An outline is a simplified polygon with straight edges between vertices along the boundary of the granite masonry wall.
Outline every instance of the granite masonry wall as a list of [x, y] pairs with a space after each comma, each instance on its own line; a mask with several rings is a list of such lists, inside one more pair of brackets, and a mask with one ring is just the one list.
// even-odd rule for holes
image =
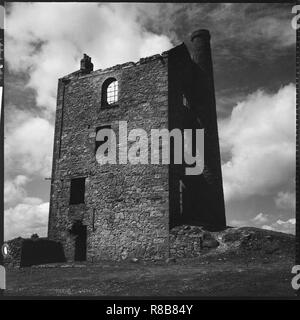
[[170, 256], [178, 258], [191, 258], [198, 257], [206, 253], [210, 250], [219, 247], [219, 242], [215, 238], [212, 233], [205, 230], [201, 227], [198, 226], [182, 225], [173, 228], [170, 232]]
[[[136, 63], [130, 62], [107, 69], [94, 71], [89, 57], [85, 56], [80, 70], [59, 79], [53, 157], [50, 209], [48, 232], [49, 239], [60, 241], [63, 245], [66, 257], [70, 261], [75, 259], [79, 239], [84, 242], [86, 260], [93, 261], [109, 259], [118, 260], [132, 257], [147, 259], [162, 259], [171, 256], [198, 256], [201, 236], [195, 234], [184, 236], [172, 233], [172, 228], [183, 225], [203, 226], [215, 231], [225, 227], [225, 217], [220, 158], [209, 40], [206, 31], [193, 34], [194, 51], [191, 55], [184, 43], [162, 54], [142, 59]], [[196, 176], [184, 176], [185, 165], [161, 165], [131, 164], [101, 165], [96, 161], [95, 150], [96, 128], [109, 125], [118, 136], [119, 121], [128, 121], [128, 130], [139, 128], [145, 129], [150, 139], [150, 129], [197, 128], [204, 128], [205, 136], [205, 166], [203, 174]], [[101, 104], [103, 82], [110, 78], [117, 79], [119, 91], [117, 104], [108, 107]], [[70, 187], [72, 178], [85, 178], [85, 203], [69, 205]], [[86, 242], [72, 231], [78, 223], [86, 230]], [[181, 181], [185, 186], [185, 193], [180, 192]], [[183, 105], [183, 95], [187, 101], [187, 106]], [[150, 161], [150, 142], [148, 146]], [[207, 64], [211, 69], [204, 69]]]
[[[96, 127], [108, 125], [118, 134], [118, 121], [128, 121], [128, 130], [139, 128], [146, 130], [149, 136], [151, 128], [168, 128], [168, 93], [167, 58], [159, 55], [146, 59], [141, 59], [138, 64], [129, 63], [103, 71], [96, 71], [87, 75], [72, 75], [59, 81], [52, 180], [51, 203], [49, 226], [49, 237], [63, 243], [68, 260], [74, 259], [75, 236], [70, 233], [72, 226], [76, 220], [87, 226], [87, 260], [112, 259], [124, 259], [130, 256], [148, 258], [152, 257], [163, 258], [168, 256], [169, 213], [168, 194], [168, 166], [164, 165], [125, 164], [109, 165], [101, 165], [96, 161], [95, 152]], [[119, 97], [117, 105], [107, 108], [101, 107], [101, 88], [104, 81], [111, 77], [117, 78], [119, 89]], [[85, 177], [85, 204], [69, 205], [71, 178]]]
[[[207, 29], [192, 33], [192, 49], [191, 54], [185, 44], [181, 45], [170, 50], [168, 55], [169, 93], [169, 128], [194, 129], [204, 129], [204, 169], [202, 174], [187, 176], [184, 171], [186, 165], [170, 165], [169, 181], [170, 185], [170, 223], [172, 227], [183, 224], [203, 226], [212, 231], [220, 230], [226, 226], [220, 155], [214, 86], [209, 34]], [[183, 209], [179, 205], [179, 185], [182, 181], [184, 185], [183, 198]]]

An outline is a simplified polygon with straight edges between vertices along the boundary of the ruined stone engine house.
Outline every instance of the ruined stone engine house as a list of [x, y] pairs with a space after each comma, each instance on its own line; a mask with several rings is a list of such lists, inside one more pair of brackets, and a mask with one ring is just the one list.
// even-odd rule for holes
[[[128, 257], [134, 257], [146, 259], [170, 257], [170, 230], [176, 226], [184, 225], [201, 226], [209, 230], [220, 230], [226, 227], [215, 98], [210, 42], [210, 33], [206, 30], [196, 30], [191, 37], [191, 51], [184, 43], [158, 55], [140, 59], [137, 63], [130, 62], [102, 70], [94, 71], [90, 56], [84, 55], [79, 70], [59, 79], [58, 87], [53, 158], [48, 238], [62, 242], [67, 260], [86, 260], [91, 261], [124, 259]], [[204, 128], [204, 149], [205, 163], [202, 175], [188, 176], [184, 174], [185, 164], [156, 165], [136, 164], [99, 165], [95, 156], [97, 148], [102, 142], [97, 138], [97, 132], [102, 128], [112, 128], [117, 134], [119, 121], [128, 121], [128, 130], [142, 128], [148, 132], [153, 128], [157, 129], [190, 128]]]

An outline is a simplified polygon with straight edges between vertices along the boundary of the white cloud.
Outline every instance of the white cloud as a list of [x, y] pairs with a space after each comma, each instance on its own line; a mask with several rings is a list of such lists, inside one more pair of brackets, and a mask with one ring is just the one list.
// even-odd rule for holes
[[267, 215], [262, 214], [264, 213], [260, 213], [252, 219], [254, 223], [259, 223], [257, 224], [265, 223], [269, 220], [268, 219]]
[[276, 223], [280, 225], [285, 225], [283, 224], [289, 223], [295, 225], [296, 221], [296, 219], [295, 218], [291, 218], [293, 219], [289, 219], [288, 221], [282, 221], [281, 219], [277, 220], [277, 222]]
[[295, 30], [291, 27], [289, 19], [281, 19], [273, 17], [267, 17], [265, 16], [252, 22], [252, 24], [248, 31], [248, 35], [252, 41], [257, 39], [266, 40], [270, 41], [274, 47], [285, 47], [290, 46], [295, 44], [296, 40], [296, 35]]
[[4, 203], [9, 204], [20, 201], [22, 199], [26, 196], [26, 192], [24, 188], [24, 187], [27, 183], [29, 180], [29, 178], [23, 175], [19, 175], [14, 178], [14, 179], [10, 180], [6, 180], [4, 186]]
[[295, 228], [296, 220], [295, 218], [291, 218], [286, 221], [284, 221], [280, 219], [270, 225], [263, 225], [262, 228], [267, 230], [271, 230], [281, 232], [295, 234]]
[[293, 234], [295, 234], [295, 228], [296, 220], [295, 218], [291, 218], [285, 221], [277, 218], [277, 220], [273, 218], [272, 220], [268, 215], [261, 213], [260, 213], [252, 219], [248, 221], [244, 220], [238, 220], [234, 219], [230, 221], [229, 225], [235, 227], [251, 227], [251, 226], [268, 230]]
[[14, 207], [5, 210], [4, 214], [5, 224], [4, 229], [5, 233], [4, 235], [6, 240], [21, 236], [27, 238], [25, 237], [30, 237], [33, 233], [37, 233], [40, 236], [46, 236], [47, 234], [48, 213], [49, 209], [49, 203], [44, 203], [38, 198], [27, 200], [25, 197], [24, 202], [20, 203]]
[[284, 192], [280, 191], [277, 195], [275, 199], [275, 203], [278, 208], [288, 210], [294, 210], [295, 208], [295, 193], [289, 192]]
[[8, 108], [8, 119], [6, 120], [5, 149], [5, 169], [8, 174], [19, 172], [24, 173], [28, 175], [37, 174], [43, 177], [49, 176], [51, 172], [52, 158], [52, 150], [54, 131], [53, 125], [49, 123], [49, 121], [40, 117], [35, 117], [31, 114], [23, 111], [12, 108]]
[[[37, 233], [41, 236], [46, 235], [48, 211], [49, 203], [43, 203], [40, 199], [27, 197], [25, 187], [29, 178], [24, 177], [36, 175], [47, 177], [51, 175], [54, 127], [49, 121], [53, 116], [55, 110], [58, 78], [79, 69], [79, 62], [84, 52], [90, 54], [95, 69], [102, 68], [129, 61], [136, 61], [141, 57], [156, 54], [169, 49], [173, 46], [166, 36], [151, 33], [145, 30], [138, 22], [139, 15], [135, 7], [129, 4], [63, 3], [14, 3], [6, 13], [5, 46], [6, 59], [10, 71], [17, 72], [25, 72], [29, 77], [28, 87], [35, 89], [39, 115], [37, 113], [21, 110], [22, 106], [6, 106], [5, 141], [5, 159], [7, 180], [5, 184], [6, 190], [5, 198], [10, 207], [5, 212], [5, 237], [10, 238], [18, 236], [28, 237], [33, 233]], [[19, 175], [15, 178], [10, 178]]]
[[160, 53], [171, 48], [172, 44], [166, 36], [149, 33], [138, 22], [139, 12], [134, 6], [127, 4], [68, 3], [15, 3], [6, 17], [5, 50], [6, 59], [11, 70], [29, 72], [30, 76], [29, 86], [37, 91], [37, 104], [50, 112], [55, 111], [55, 104], [57, 84], [57, 78], [79, 69], [79, 60], [85, 52], [91, 56], [95, 69], [107, 67], [124, 62], [138, 60], [140, 57]]
[[260, 90], [248, 96], [245, 101], [238, 103], [232, 112], [231, 116], [220, 123], [220, 140], [223, 151], [231, 154], [231, 159], [222, 165], [225, 197], [227, 201], [234, 199], [240, 199], [255, 195], [268, 195], [281, 190], [284, 186], [289, 185], [294, 181], [295, 169], [295, 105], [296, 101], [295, 86], [291, 84], [281, 88], [276, 94], [269, 94]]
[[[176, 38], [173, 26], [187, 17], [176, 13], [185, 12], [192, 22], [203, 8], [195, 4], [191, 7], [183, 8], [169, 4], [161, 17], [162, 7], [155, 4], [147, 5], [80, 3], [13, 3], [10, 9], [10, 14], [6, 16], [5, 45], [6, 60], [11, 71], [24, 72], [30, 76], [28, 86], [36, 91], [36, 102], [44, 113], [41, 117], [19, 110], [15, 112], [8, 110], [11, 116], [6, 123], [5, 157], [6, 163], [6, 171], [11, 176], [18, 174], [29, 176], [37, 174], [43, 177], [50, 175], [53, 137], [53, 127], [49, 120], [55, 111], [57, 82], [57, 78], [79, 69], [79, 61], [84, 53], [90, 54], [96, 70], [120, 63], [137, 60], [142, 57], [168, 50], [172, 45], [168, 37], [164, 35], [151, 33], [142, 26], [145, 17], [150, 16], [154, 25], [159, 24], [160, 28], [153, 28]], [[287, 190], [286, 185], [294, 176], [295, 124], [295, 85], [288, 85], [275, 94], [268, 94], [263, 91], [256, 92], [235, 107], [230, 118], [223, 122], [220, 127], [220, 136], [223, 149], [232, 155], [231, 159], [223, 165], [223, 175], [226, 200], [245, 198], [253, 195], [278, 194], [275, 202], [278, 207], [288, 205], [287, 197], [279, 195], [279, 191]], [[33, 220], [42, 215], [44, 206], [39, 199], [26, 197], [22, 184], [18, 186], [11, 178], [6, 188], [15, 191], [15, 196], [10, 199], [12, 204], [14, 197], [20, 201], [19, 205], [9, 208], [5, 213], [11, 213], [11, 228], [15, 228], [11, 235], [23, 231], [22, 220], [17, 219], [22, 210], [27, 216], [24, 227], [29, 235], [33, 233], [39, 220]], [[261, 20], [259, 26], [255, 20], [247, 25], [249, 41], [270, 39], [270, 53], [276, 46], [285, 48], [294, 42], [294, 33], [284, 19], [279, 21], [270, 18]], [[235, 21], [230, 15], [238, 16], [235, 9], [242, 6], [227, 6], [222, 7], [228, 14], [228, 31]], [[228, 34], [233, 34], [236, 41], [245, 40], [239, 33], [246, 34], [239, 21]], [[223, 28], [220, 33], [212, 30], [213, 41], [224, 41]], [[237, 225], [248, 225], [243, 221], [235, 221]], [[278, 33], [284, 27], [282, 34]]]
[[265, 225], [261, 228], [263, 229], [268, 230], [273, 230], [271, 226]]
[[245, 221], [243, 220], [238, 220], [234, 219], [230, 221], [229, 225], [235, 227], [241, 227], [250, 225]]

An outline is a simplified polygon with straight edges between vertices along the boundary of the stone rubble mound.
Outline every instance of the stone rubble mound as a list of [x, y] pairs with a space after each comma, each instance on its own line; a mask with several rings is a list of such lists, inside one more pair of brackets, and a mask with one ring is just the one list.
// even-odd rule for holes
[[293, 254], [295, 243], [295, 236], [290, 234], [283, 233], [251, 227], [247, 227], [235, 228], [229, 227], [222, 231], [215, 232], [207, 231], [203, 227], [197, 226], [182, 225], [173, 228], [170, 232], [170, 252], [172, 257], [185, 258], [202, 256], [206, 254], [215, 254], [226, 253], [259, 255], [286, 254]]

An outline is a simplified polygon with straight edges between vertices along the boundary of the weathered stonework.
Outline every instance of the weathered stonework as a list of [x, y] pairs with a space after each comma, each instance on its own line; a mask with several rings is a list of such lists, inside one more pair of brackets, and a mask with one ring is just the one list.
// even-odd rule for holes
[[211, 249], [213, 249], [219, 246], [219, 242], [213, 237], [211, 232], [205, 231], [202, 227], [196, 226], [183, 225], [175, 227], [170, 231], [170, 255], [175, 257], [182, 258], [186, 258], [197, 257], [202, 255]]
[[[76, 259], [76, 243], [78, 236], [76, 225], [79, 221], [85, 243], [87, 260], [92, 261], [111, 259], [115, 260], [133, 257], [148, 259], [152, 258], [163, 259], [170, 256], [169, 229], [182, 223], [201, 225], [218, 229], [225, 227], [225, 217], [217, 127], [213, 88], [208, 77], [191, 57], [185, 45], [183, 44], [163, 54], [141, 59], [136, 63], [130, 62], [107, 69], [94, 71], [89, 57], [85, 56], [81, 63], [80, 70], [59, 79], [58, 87], [52, 175], [50, 209], [48, 235], [50, 239], [61, 241], [64, 247], [66, 258], [71, 261]], [[118, 134], [119, 121], [128, 121], [128, 129], [143, 128], [148, 134], [150, 140], [150, 129], [195, 128], [205, 128], [205, 151], [208, 155], [205, 159], [205, 169], [202, 175], [190, 177], [184, 176], [184, 165], [161, 165], [131, 164], [101, 165], [96, 161], [95, 152], [96, 129], [101, 126], [108, 125]], [[102, 84], [109, 78], [115, 78], [118, 82], [118, 103], [108, 107], [101, 104]], [[80, 204], [69, 204], [71, 178], [85, 178], [85, 202]], [[179, 203], [179, 180], [183, 180], [187, 186], [184, 216]], [[181, 105], [183, 94], [188, 98], [189, 109]], [[210, 84], [205, 86], [206, 80]]]
[[59, 262], [64, 262], [65, 260], [63, 249], [61, 243], [57, 242], [44, 238], [23, 238], [19, 237], [11, 240], [7, 242], [8, 248], [8, 254], [4, 258], [4, 265], [7, 267], [21, 267], [48, 263]]

